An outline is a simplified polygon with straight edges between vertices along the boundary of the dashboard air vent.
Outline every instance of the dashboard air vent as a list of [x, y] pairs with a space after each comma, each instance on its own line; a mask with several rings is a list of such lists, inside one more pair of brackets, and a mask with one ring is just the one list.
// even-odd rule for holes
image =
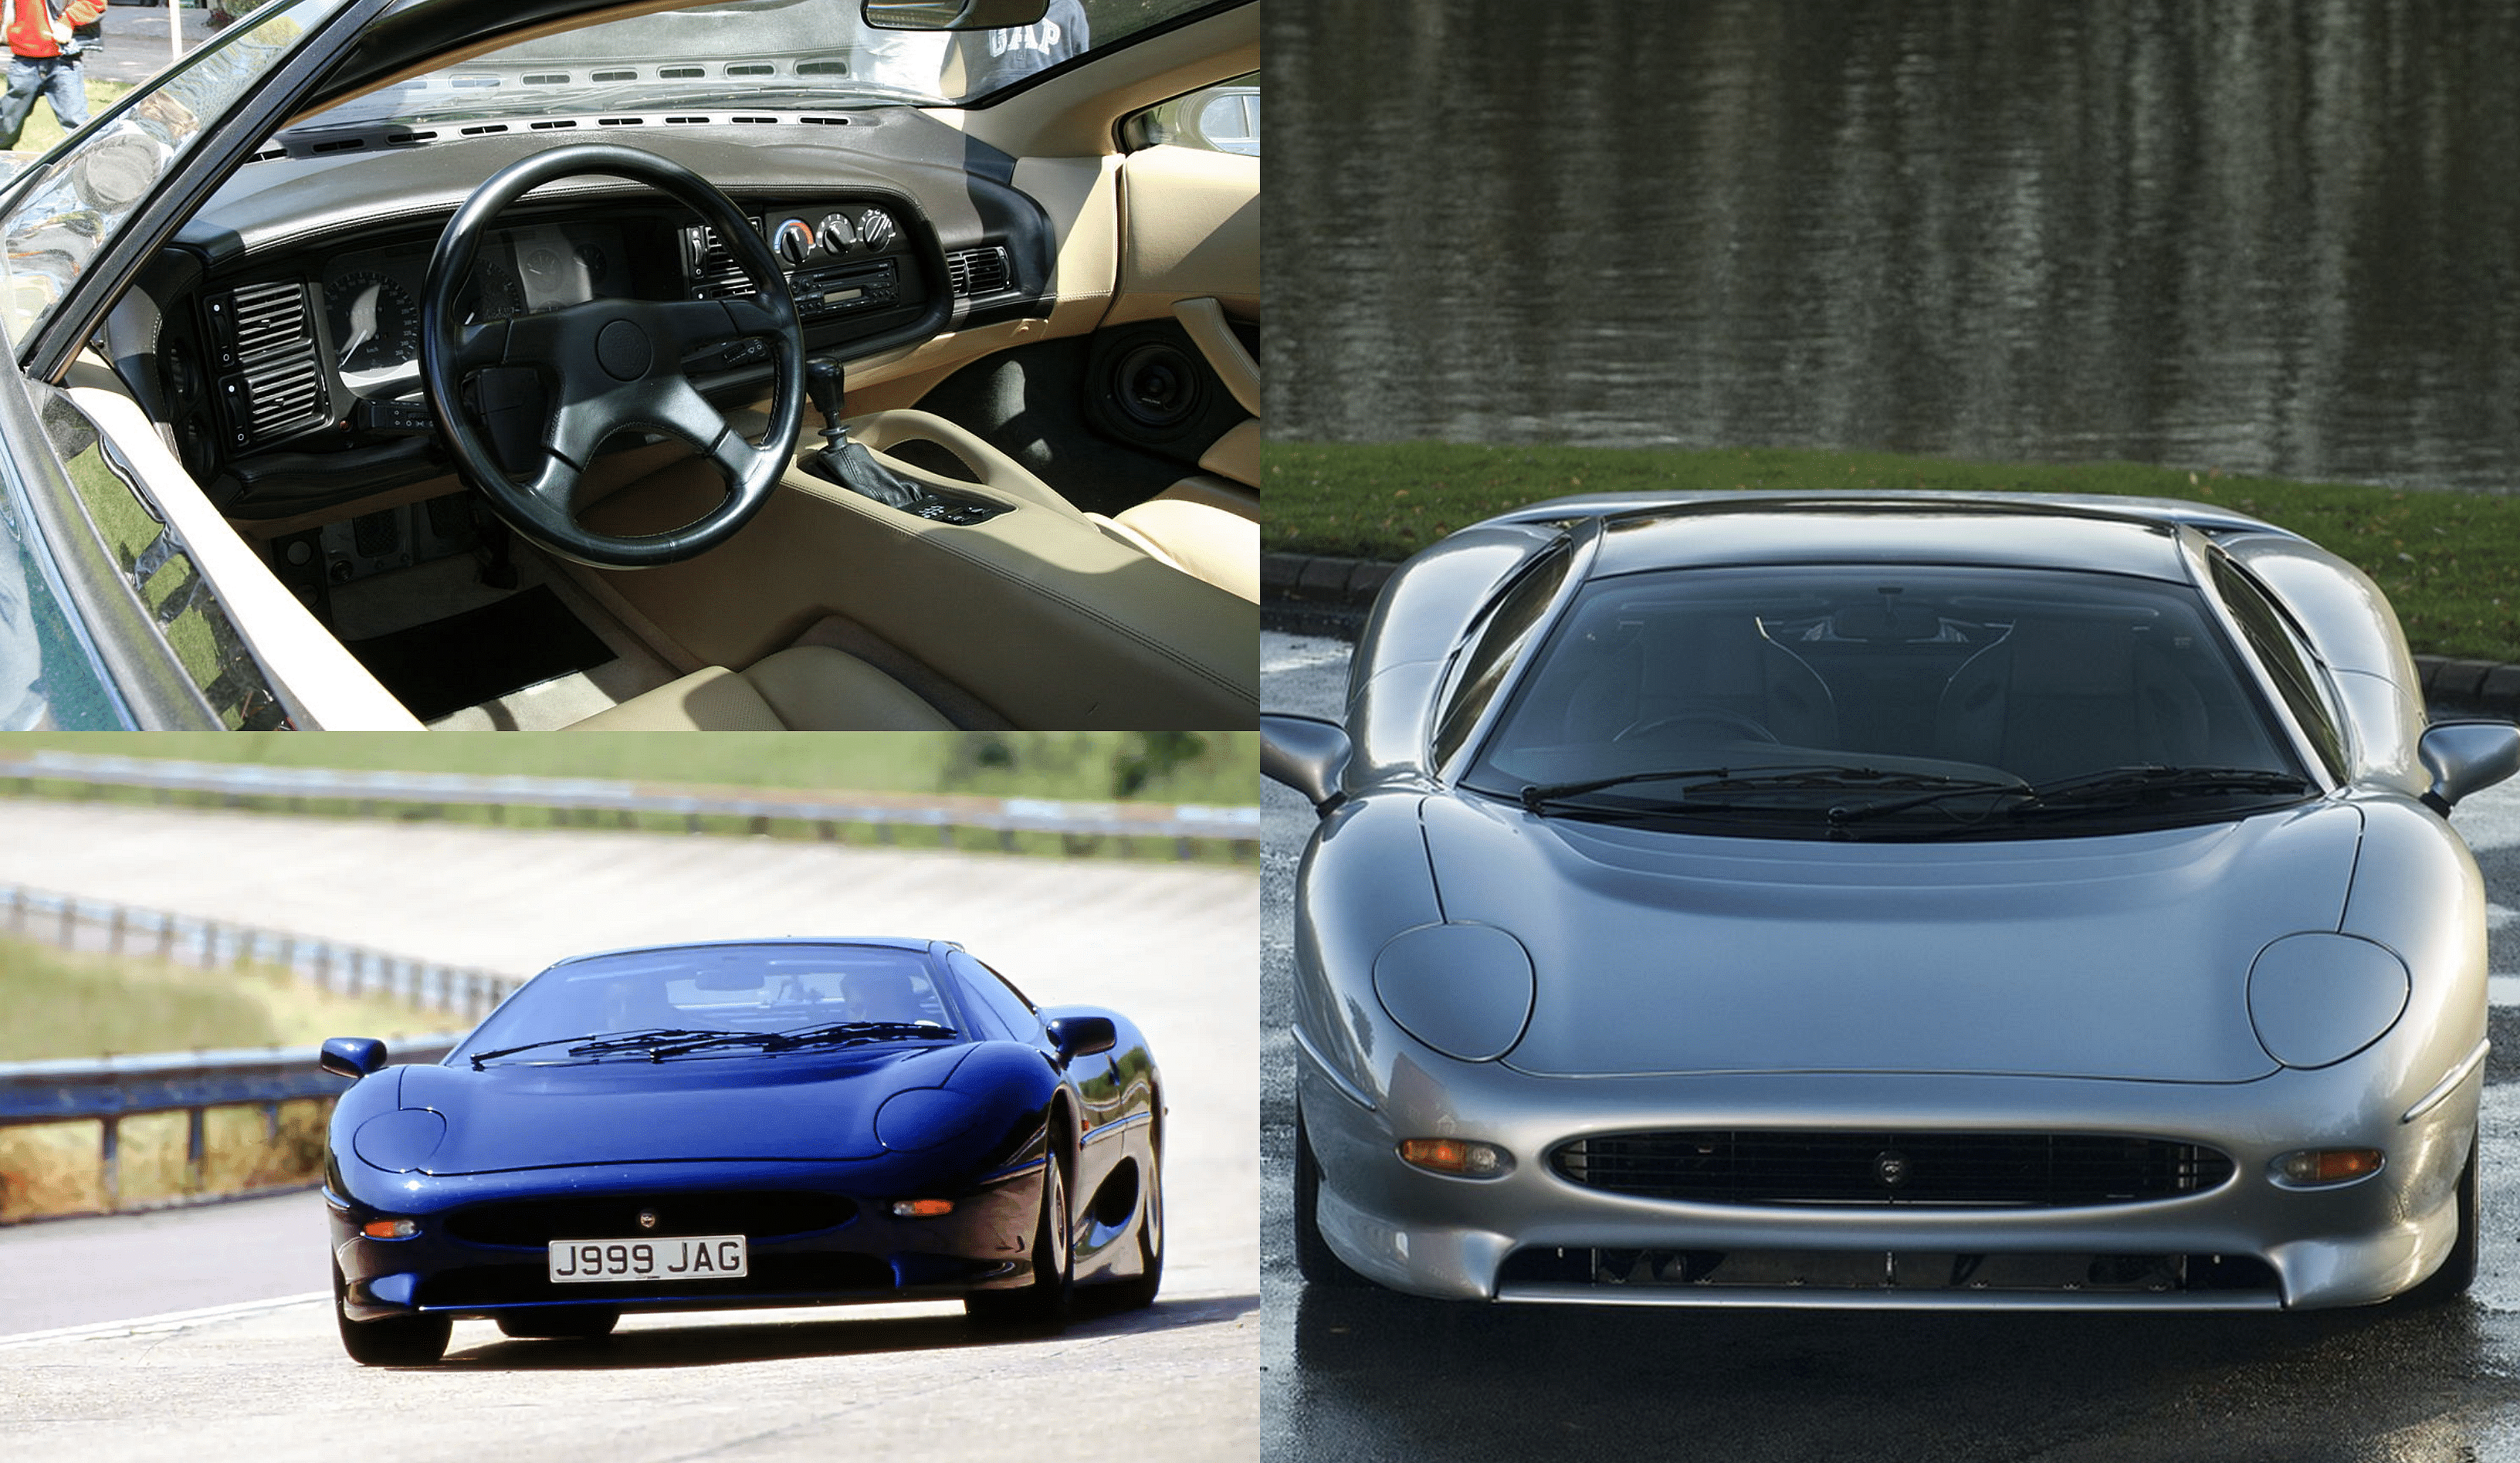
[[311, 321], [305, 286], [292, 280], [246, 287], [209, 301], [213, 337], [221, 364], [232, 365], [292, 346], [312, 344]]
[[947, 257], [949, 278], [953, 293], [959, 297], [978, 297], [1005, 291], [1012, 287], [1011, 259], [1004, 246], [990, 245], [984, 247], [955, 251]]
[[696, 226], [687, 231], [687, 249], [697, 244], [697, 258], [691, 270], [694, 299], [707, 299], [750, 295], [757, 292], [757, 287], [720, 240], [715, 229], [707, 226]]
[[227, 419], [227, 445], [241, 449], [325, 421], [326, 402], [318, 365], [309, 289], [301, 281], [254, 284], [209, 297], [205, 304], [214, 368], [224, 374], [216, 389]]
[[311, 353], [282, 357], [250, 366], [225, 385], [232, 425], [241, 444], [266, 442], [325, 420], [324, 399], [315, 360]]

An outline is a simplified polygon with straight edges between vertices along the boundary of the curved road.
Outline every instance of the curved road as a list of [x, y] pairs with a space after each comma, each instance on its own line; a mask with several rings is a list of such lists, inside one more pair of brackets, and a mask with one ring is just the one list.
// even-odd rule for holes
[[[2495, 905], [2493, 1051], [2483, 1110], [2486, 1247], [2472, 1302], [2433, 1313], [2335, 1312], [2271, 1316], [2186, 1317], [1697, 1312], [1442, 1305], [1383, 1293], [1311, 1292], [1294, 1272], [1290, 1214], [1293, 1049], [1288, 1031], [1293, 869], [1314, 820], [1299, 796], [1274, 785], [1263, 788], [1263, 1453], [1274, 1463], [1361, 1458], [1466, 1463], [1572, 1455], [1764, 1459], [2041, 1460], [2389, 1460], [2398, 1463], [2520, 1459], [2520, 783], [2508, 783], [2461, 806], [2454, 821], [2477, 850]], [[1264, 707], [1334, 716], [1343, 697], [1347, 646], [1333, 641], [1263, 635]]]
[[992, 1339], [950, 1304], [633, 1318], [608, 1343], [510, 1342], [487, 1322], [459, 1322], [447, 1363], [428, 1371], [369, 1371], [341, 1355], [326, 1300], [321, 1206], [312, 1194], [0, 1230], [0, 1437], [11, 1459], [331, 1459], [352, 1450], [410, 1460], [553, 1456], [650, 1459], [828, 1457], [843, 1446], [972, 1458], [1038, 1456], [1054, 1434], [1074, 1429], [1165, 1458], [1252, 1458], [1257, 1444], [1255, 1002], [1256, 887], [1249, 870], [872, 850], [772, 841], [330, 820], [33, 802], [0, 802], [0, 878], [524, 974], [563, 953], [659, 940], [763, 933], [928, 933], [961, 940], [1043, 1001], [1096, 1000], [1129, 1011], [1152, 1041], [1169, 1086], [1168, 1275], [1151, 1310], [1085, 1319], [1058, 1338]]

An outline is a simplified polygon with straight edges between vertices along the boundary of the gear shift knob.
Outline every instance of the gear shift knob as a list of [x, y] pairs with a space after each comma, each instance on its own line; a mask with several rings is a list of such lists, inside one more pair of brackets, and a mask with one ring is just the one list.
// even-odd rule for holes
[[806, 383], [810, 398], [825, 419], [825, 432], [838, 428], [842, 416], [845, 391], [845, 375], [843, 363], [836, 358], [816, 356], [806, 362]]

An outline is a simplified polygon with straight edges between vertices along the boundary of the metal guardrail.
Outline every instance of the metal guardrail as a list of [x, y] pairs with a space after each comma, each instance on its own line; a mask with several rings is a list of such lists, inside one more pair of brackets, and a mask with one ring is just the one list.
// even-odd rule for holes
[[[348, 1084], [317, 1067], [319, 1046], [240, 1049], [83, 1059], [0, 1063], [0, 1127], [90, 1119], [102, 1122], [98, 1160], [106, 1213], [121, 1211], [119, 1157], [122, 1119], [176, 1110], [187, 1113], [187, 1164], [181, 1192], [147, 1208], [241, 1195], [202, 1193], [208, 1108], [257, 1104], [263, 1109], [266, 1142], [278, 1134], [282, 1102], [305, 1098], [336, 1099]], [[442, 1059], [462, 1037], [440, 1034], [390, 1044], [390, 1056], [399, 1062], [430, 1062]], [[248, 1192], [284, 1192], [307, 1186], [301, 1182]]]
[[208, 970], [257, 963], [288, 969], [308, 983], [348, 997], [379, 996], [462, 1018], [468, 1027], [481, 1019], [523, 983], [523, 977], [420, 959], [347, 943], [12, 885], [0, 885], [0, 931], [76, 952], [149, 955]]
[[871, 824], [887, 843], [898, 828], [935, 829], [954, 847], [962, 829], [991, 832], [1008, 848], [1016, 833], [1033, 832], [1086, 838], [1173, 840], [1177, 858], [1192, 858], [1194, 839], [1256, 845], [1261, 825], [1258, 806], [1081, 802], [1029, 798], [798, 791], [759, 793], [738, 788], [692, 787], [592, 778], [359, 771], [181, 761], [40, 749], [27, 755], [0, 756], [0, 780], [49, 780], [242, 798], [317, 799], [437, 810], [452, 806], [541, 809], [556, 813], [678, 817], [695, 832], [703, 817], [748, 819], [759, 832], [774, 819], [816, 824], [823, 839], [836, 839], [841, 825]]

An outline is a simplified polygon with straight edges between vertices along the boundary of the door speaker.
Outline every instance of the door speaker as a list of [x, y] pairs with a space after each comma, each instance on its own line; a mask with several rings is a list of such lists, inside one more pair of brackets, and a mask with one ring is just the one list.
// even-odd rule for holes
[[1204, 403], [1204, 374], [1184, 350], [1165, 339], [1143, 340], [1116, 354], [1109, 385], [1113, 402], [1131, 422], [1150, 432], [1164, 432], [1190, 421]]

